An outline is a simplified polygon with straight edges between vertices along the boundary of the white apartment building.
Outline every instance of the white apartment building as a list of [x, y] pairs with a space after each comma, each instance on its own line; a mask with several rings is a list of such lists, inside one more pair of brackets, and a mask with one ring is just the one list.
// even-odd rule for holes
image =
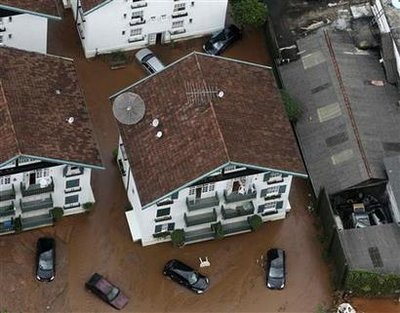
[[61, 20], [60, 9], [62, 9], [60, 4], [54, 0], [43, 0], [39, 1], [35, 0], [17, 1], [19, 0], [10, 0], [6, 1], [0, 1], [0, 46], [6, 46], [34, 52], [47, 53], [48, 19], [52, 19]]
[[202, 36], [216, 31], [224, 27], [228, 0], [218, 0], [214, 1], [204, 0], [86, 0], [71, 0], [63, 3], [72, 8], [77, 27], [86, 57], [91, 57], [100, 54], [136, 49], [149, 45], [165, 43]]
[[91, 170], [103, 168], [82, 93], [78, 84], [77, 75], [72, 60], [9, 48], [0, 48], [0, 119], [1, 123], [0, 128], [0, 235], [17, 231], [35, 228], [53, 224], [52, 208], [60, 208], [65, 215], [69, 215], [84, 212], [87, 206], [95, 201], [91, 185]]
[[[133, 241], [141, 241], [143, 246], [169, 241], [171, 232], [178, 229], [184, 230], [185, 244], [216, 238], [212, 225], [219, 223], [225, 236], [251, 231], [248, 218], [254, 215], [260, 216], [263, 222], [284, 218], [291, 208], [289, 196], [293, 176], [307, 177], [290, 124], [286, 116], [271, 69], [265, 66], [197, 53], [193, 53], [170, 65], [165, 69], [140, 81], [111, 97], [120, 132], [118, 164], [132, 209], [126, 212], [127, 218]], [[135, 111], [132, 121], [128, 115]]]

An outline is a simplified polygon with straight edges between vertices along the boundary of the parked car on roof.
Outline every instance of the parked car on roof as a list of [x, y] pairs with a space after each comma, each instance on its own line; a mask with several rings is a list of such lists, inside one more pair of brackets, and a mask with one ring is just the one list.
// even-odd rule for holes
[[104, 301], [112, 306], [117, 309], [121, 309], [127, 305], [129, 298], [123, 294], [120, 289], [110, 282], [105, 278], [101, 275], [95, 272], [91, 277], [86, 283], [85, 285], [88, 289], [94, 293]]
[[158, 72], [165, 68], [164, 64], [154, 55], [152, 51], [146, 48], [139, 50], [135, 55], [136, 58], [139, 63], [151, 74]]
[[205, 276], [199, 273], [189, 266], [178, 260], [174, 259], [167, 262], [164, 268], [163, 274], [174, 281], [178, 283], [199, 294], [204, 293], [207, 289], [209, 285], [209, 279]]
[[281, 249], [272, 249], [268, 250], [267, 254], [266, 269], [265, 267], [266, 273], [266, 284], [268, 288], [273, 289], [283, 289], [285, 286], [286, 280], [285, 257], [285, 251]]
[[241, 38], [241, 31], [233, 24], [212, 35], [210, 39], [203, 45], [203, 50], [207, 53], [213, 55], [218, 55], [225, 51], [228, 47]]
[[55, 276], [55, 239], [47, 237], [43, 237], [38, 239], [37, 243], [36, 256], [36, 278], [40, 281], [50, 281], [54, 280]]

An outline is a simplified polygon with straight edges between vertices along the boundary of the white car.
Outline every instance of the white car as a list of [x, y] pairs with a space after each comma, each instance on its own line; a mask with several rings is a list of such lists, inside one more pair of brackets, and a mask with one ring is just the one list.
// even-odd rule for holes
[[154, 55], [152, 51], [146, 48], [139, 50], [135, 55], [136, 58], [139, 63], [142, 64], [145, 69], [151, 74], [158, 72], [165, 68], [165, 67], [161, 61]]

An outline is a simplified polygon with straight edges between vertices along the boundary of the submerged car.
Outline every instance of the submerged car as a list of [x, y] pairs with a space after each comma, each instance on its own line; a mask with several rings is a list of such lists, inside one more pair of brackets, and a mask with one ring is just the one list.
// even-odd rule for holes
[[164, 268], [163, 274], [174, 281], [178, 283], [199, 294], [204, 293], [207, 289], [209, 285], [209, 279], [205, 276], [199, 273], [189, 266], [178, 260], [174, 259], [167, 262]]
[[91, 277], [86, 283], [86, 287], [104, 301], [112, 306], [117, 309], [121, 309], [125, 307], [128, 302], [128, 297], [123, 294], [118, 287], [114, 285], [101, 275], [95, 272]]
[[214, 55], [218, 55], [225, 51], [228, 47], [241, 38], [241, 34], [240, 30], [233, 24], [216, 33], [203, 45], [203, 50], [208, 54]]
[[135, 55], [136, 58], [139, 63], [151, 74], [158, 72], [165, 68], [164, 64], [154, 55], [152, 51], [146, 48], [139, 50]]
[[43, 237], [38, 239], [37, 243], [36, 256], [36, 278], [40, 281], [50, 281], [54, 280], [55, 276], [55, 239], [47, 237]]
[[283, 289], [285, 286], [286, 280], [285, 257], [285, 251], [281, 249], [272, 249], [268, 250], [267, 254], [266, 269], [265, 267], [266, 273], [266, 284], [268, 288], [273, 289]]

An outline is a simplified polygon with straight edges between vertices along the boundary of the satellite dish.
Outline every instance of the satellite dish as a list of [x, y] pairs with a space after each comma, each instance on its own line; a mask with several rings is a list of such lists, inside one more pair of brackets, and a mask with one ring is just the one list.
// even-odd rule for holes
[[394, 8], [399, 9], [400, 9], [400, 0], [392, 0], [391, 2]]
[[113, 113], [116, 119], [121, 123], [127, 125], [131, 125], [136, 124], [143, 119], [145, 112], [145, 107], [143, 99], [138, 95], [134, 93], [130, 92], [124, 92], [116, 97], [113, 102]]

